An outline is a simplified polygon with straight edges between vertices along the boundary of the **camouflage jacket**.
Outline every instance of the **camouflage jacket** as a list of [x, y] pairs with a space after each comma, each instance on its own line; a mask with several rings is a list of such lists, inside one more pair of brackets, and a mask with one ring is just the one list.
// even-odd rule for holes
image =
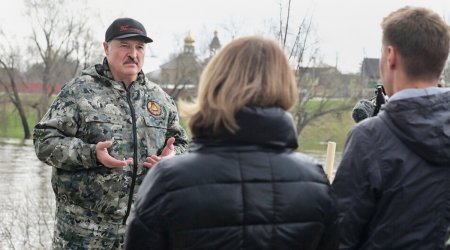
[[[142, 164], [148, 156], [161, 153], [167, 138], [175, 137], [175, 149], [178, 154], [184, 152], [188, 144], [186, 134], [180, 125], [175, 103], [160, 87], [149, 81], [141, 71], [137, 80], [127, 87], [122, 83], [114, 81], [105, 58], [104, 63], [84, 70], [81, 75], [66, 83], [49, 110], [34, 129], [34, 144], [36, 153], [39, 159], [53, 167], [52, 184], [56, 197], [58, 207], [74, 215], [92, 214], [100, 217], [104, 221], [125, 221], [130, 212], [131, 204], [148, 169]], [[107, 140], [113, 140], [113, 146], [107, 150], [115, 159], [134, 158], [134, 164], [121, 168], [110, 169], [97, 162], [95, 150], [96, 143]]]

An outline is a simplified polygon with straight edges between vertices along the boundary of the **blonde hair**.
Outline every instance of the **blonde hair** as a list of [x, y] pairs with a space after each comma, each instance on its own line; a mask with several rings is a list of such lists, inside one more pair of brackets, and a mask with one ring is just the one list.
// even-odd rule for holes
[[[203, 129], [211, 129], [215, 135], [224, 129], [234, 133], [239, 128], [235, 119], [235, 114], [245, 106], [270, 107], [280, 107], [285, 110], [289, 110], [297, 101], [298, 93], [294, 74], [283, 51], [276, 41], [260, 37], [244, 37], [234, 40], [219, 51], [208, 64], [201, 75], [198, 92], [198, 100], [195, 106], [191, 108], [189, 126], [193, 136], [197, 136]], [[189, 112], [184, 105], [181, 109]]]

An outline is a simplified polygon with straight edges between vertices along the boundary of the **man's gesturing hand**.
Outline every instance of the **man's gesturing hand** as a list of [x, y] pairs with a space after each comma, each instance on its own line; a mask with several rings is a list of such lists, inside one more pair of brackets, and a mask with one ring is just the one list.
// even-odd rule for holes
[[173, 156], [174, 155], [175, 155], [174, 145], [175, 139], [174, 137], [170, 137], [167, 141], [165, 148], [163, 150], [159, 156], [153, 155], [149, 157], [146, 158], [146, 161], [143, 165], [150, 168], [151, 167], [164, 158]]
[[112, 145], [112, 141], [103, 141], [105, 142], [100, 142], [96, 144], [96, 156], [98, 161], [105, 166], [109, 168], [122, 167], [124, 167], [128, 165], [133, 163], [133, 158], [129, 158], [125, 160], [119, 160], [114, 158], [108, 153], [107, 148], [111, 147]]

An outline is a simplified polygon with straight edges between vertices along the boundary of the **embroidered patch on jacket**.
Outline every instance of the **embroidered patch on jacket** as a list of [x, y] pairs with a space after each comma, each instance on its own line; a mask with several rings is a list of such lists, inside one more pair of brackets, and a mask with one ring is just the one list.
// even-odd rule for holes
[[150, 113], [155, 116], [159, 116], [161, 113], [161, 108], [160, 104], [154, 101], [149, 101], [147, 104], [147, 108]]

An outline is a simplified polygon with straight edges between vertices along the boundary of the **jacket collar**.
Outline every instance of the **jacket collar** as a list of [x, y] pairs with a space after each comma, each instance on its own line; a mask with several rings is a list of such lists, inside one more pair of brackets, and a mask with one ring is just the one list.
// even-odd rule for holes
[[236, 114], [236, 118], [239, 128], [237, 132], [233, 134], [224, 129], [217, 135], [212, 135], [212, 131], [208, 130], [202, 131], [200, 135], [193, 139], [193, 144], [190, 148], [194, 150], [204, 146], [224, 146], [228, 145], [251, 146], [255, 146], [274, 149], [295, 149], [298, 147], [297, 138], [297, 134], [291, 114], [284, 110], [278, 107], [271, 107], [267, 108], [259, 107], [245, 107]]

